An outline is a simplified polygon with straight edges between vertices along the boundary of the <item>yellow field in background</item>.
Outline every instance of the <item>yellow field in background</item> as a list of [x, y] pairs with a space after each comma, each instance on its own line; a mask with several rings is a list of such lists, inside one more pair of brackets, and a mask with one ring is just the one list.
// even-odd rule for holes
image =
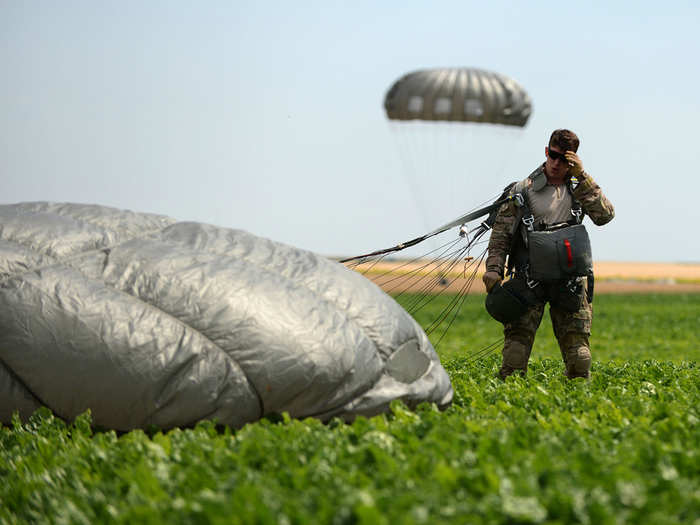
[[[595, 283], [596, 293], [659, 292], [674, 293], [689, 292], [700, 293], [700, 264], [670, 263], [653, 263], [610, 261], [599, 261], [594, 263]], [[419, 277], [402, 285], [399, 276], [417, 271], [419, 275], [435, 269], [428, 262], [416, 261], [409, 263], [397, 260], [395, 261], [382, 261], [376, 264], [368, 263], [356, 267], [355, 271], [367, 271], [367, 277], [373, 280], [387, 291], [396, 292], [405, 289], [417, 290], [424, 285], [419, 282]], [[473, 272], [473, 266], [465, 266], [470, 263], [466, 261], [461, 265], [456, 266], [445, 276], [449, 284], [436, 287], [434, 291], [458, 291], [466, 284], [466, 278]], [[482, 264], [477, 270], [477, 276], [472, 288], [473, 292], [485, 292], [480, 278], [485, 271]]]

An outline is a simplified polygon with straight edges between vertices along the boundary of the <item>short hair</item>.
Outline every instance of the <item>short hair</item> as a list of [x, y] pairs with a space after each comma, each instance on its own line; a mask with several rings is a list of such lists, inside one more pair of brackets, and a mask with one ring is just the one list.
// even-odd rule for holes
[[557, 129], [551, 133], [549, 141], [549, 147], [553, 146], [563, 151], [570, 151], [577, 152], [580, 141], [576, 134], [569, 130], [565, 129]]

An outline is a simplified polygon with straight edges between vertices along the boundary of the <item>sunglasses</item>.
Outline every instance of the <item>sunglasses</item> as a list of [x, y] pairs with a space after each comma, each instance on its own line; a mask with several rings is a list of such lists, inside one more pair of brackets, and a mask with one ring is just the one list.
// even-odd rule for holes
[[549, 158], [553, 160], [553, 161], [560, 160], [563, 162], [568, 162], [566, 158], [564, 153], [561, 153], [551, 150], [551, 148], [548, 148], [548, 154]]

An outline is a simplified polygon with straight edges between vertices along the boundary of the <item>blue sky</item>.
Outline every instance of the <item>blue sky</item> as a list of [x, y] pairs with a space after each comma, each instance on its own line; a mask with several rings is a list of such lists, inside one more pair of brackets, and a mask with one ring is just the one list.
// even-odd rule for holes
[[[236, 228], [329, 255], [350, 255], [388, 246], [415, 236], [491, 198], [508, 182], [526, 177], [544, 158], [544, 147], [552, 128], [567, 127], [580, 134], [582, 161], [616, 207], [617, 218], [604, 228], [590, 227], [596, 260], [700, 261], [698, 191], [699, 54], [700, 8], [691, 2], [550, 3], [526, 2], [182, 2], [0, 1], [0, 116], [0, 169], [3, 203], [40, 200], [96, 203]], [[386, 120], [381, 103], [388, 87], [404, 73], [423, 67], [477, 66], [507, 75], [521, 83], [533, 98], [533, 114], [525, 128], [515, 135], [487, 126], [446, 126], [409, 131]]]

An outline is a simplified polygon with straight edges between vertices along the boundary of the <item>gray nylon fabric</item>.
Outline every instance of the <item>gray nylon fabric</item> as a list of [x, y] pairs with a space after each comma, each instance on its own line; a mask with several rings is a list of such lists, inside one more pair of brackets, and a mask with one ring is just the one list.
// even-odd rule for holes
[[[592, 253], [589, 237], [583, 224], [578, 224], [551, 231], [536, 231], [528, 232], [529, 270], [529, 275], [532, 279], [540, 281], [555, 281], [572, 277], [588, 275], [592, 270]], [[569, 245], [567, 250], [566, 243]]]
[[399, 398], [412, 406], [424, 401], [447, 407], [453, 398], [450, 381], [426, 335], [412, 318], [390, 297], [364, 277], [329, 259], [241, 231], [94, 205], [36, 202], [0, 206], [0, 421], [8, 423], [15, 411], [24, 419], [43, 404], [68, 421], [90, 408], [95, 425], [120, 430], [157, 426], [163, 428], [192, 425], [203, 418], [238, 427], [272, 413], [288, 412], [292, 417], [345, 418], [386, 412], [391, 401]]
[[403, 76], [395, 82], [385, 95], [384, 104], [387, 116], [391, 120], [412, 120], [470, 122], [479, 122], [521, 127], [526, 124], [532, 111], [532, 102], [524, 88], [514, 80], [502, 74], [474, 68], [444, 68], [414, 71]]

